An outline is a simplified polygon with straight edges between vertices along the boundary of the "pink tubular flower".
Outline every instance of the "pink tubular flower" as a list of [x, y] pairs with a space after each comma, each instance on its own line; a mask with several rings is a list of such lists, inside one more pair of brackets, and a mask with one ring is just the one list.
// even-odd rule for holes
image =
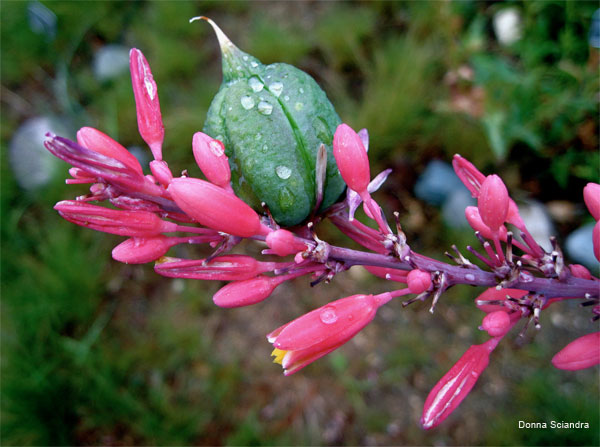
[[89, 204], [84, 202], [67, 200], [56, 203], [55, 208], [63, 218], [73, 223], [100, 231], [124, 236], [147, 237], [155, 236], [161, 233], [177, 231], [178, 225], [172, 222], [164, 221], [154, 214], [146, 211], [122, 211]]
[[147, 238], [137, 237], [129, 238], [115, 247], [112, 251], [112, 257], [116, 260], [128, 264], [141, 264], [151, 262], [156, 260], [163, 256], [171, 247], [180, 243], [204, 243], [218, 241], [223, 238], [216, 233], [213, 235], [209, 235], [185, 237], [169, 237], [162, 235]]
[[139, 131], [141, 136], [150, 148], [156, 160], [162, 160], [162, 145], [164, 138], [164, 129], [157, 90], [157, 87], [152, 75], [149, 64], [140, 50], [133, 48], [130, 52], [129, 58], [132, 83], [136, 105], [137, 118]]
[[194, 133], [192, 144], [194, 157], [198, 165], [208, 181], [223, 188], [230, 188], [231, 173], [228, 158], [225, 154], [223, 143], [201, 132]]
[[494, 311], [487, 314], [484, 318], [482, 324], [482, 329], [488, 332], [489, 335], [493, 337], [501, 336], [507, 333], [511, 326], [511, 321], [509, 316], [506, 311]]
[[483, 222], [488, 226], [493, 233], [497, 233], [505, 221], [508, 213], [509, 199], [508, 192], [505, 185], [498, 175], [493, 174], [487, 177], [481, 185], [480, 192], [478, 199], [478, 205], [479, 213]]
[[273, 362], [282, 364], [286, 376], [294, 373], [321, 357], [336, 349], [348, 341], [367, 325], [374, 317], [378, 307], [391, 299], [389, 293], [378, 295], [355, 295], [338, 300], [312, 311], [284, 325], [267, 335], [267, 339], [275, 348], [272, 354], [275, 358]]
[[333, 142], [333, 153], [341, 175], [348, 187], [360, 194], [366, 192], [370, 179], [370, 170], [367, 152], [360, 137], [352, 128], [345, 124], [340, 124], [335, 131]]
[[591, 367], [600, 363], [600, 332], [595, 332], [578, 338], [570, 343], [555, 355], [552, 359], [552, 363], [556, 368], [566, 370], [577, 370]]
[[226, 285], [216, 292], [213, 298], [213, 302], [218, 306], [224, 308], [232, 308], [245, 306], [255, 304], [262, 301], [271, 295], [275, 288], [289, 279], [289, 276], [278, 276], [274, 277], [262, 276], [257, 277], [245, 280], [232, 282]]
[[261, 273], [273, 270], [282, 265], [278, 263], [268, 262], [260, 262], [249, 256], [243, 255], [227, 255], [215, 257], [207, 263], [205, 259], [194, 260], [166, 257], [160, 259], [155, 266], [155, 271], [163, 276], [207, 280], [221, 280], [225, 281], [244, 280], [252, 278]]
[[305, 251], [308, 247], [295, 237], [294, 234], [289, 231], [283, 229], [279, 229], [270, 233], [266, 236], [266, 243], [273, 253], [279, 256], [285, 256]]
[[592, 276], [590, 272], [587, 268], [582, 265], [578, 264], [570, 264], [569, 267], [572, 275], [579, 278], [586, 279], [592, 279]]
[[480, 375], [489, 363], [489, 358], [490, 352], [494, 348], [487, 343], [495, 341], [493, 339], [483, 344], [471, 346], [458, 361], [440, 380], [431, 391], [426, 399], [421, 419], [421, 423], [424, 429], [430, 429], [435, 427], [445, 420], [458, 406], [471, 390], [477, 381]]
[[213, 184], [199, 179], [187, 178], [174, 178], [167, 190], [173, 199], [183, 211], [200, 223], [210, 228], [236, 236], [249, 237], [260, 234], [265, 235], [272, 231], [262, 224], [258, 215], [253, 209], [236, 196]]
[[471, 193], [473, 198], [477, 198], [479, 195], [480, 188], [486, 177], [469, 161], [458, 154], [455, 154], [453, 158], [452, 164], [456, 174]]
[[94, 128], [88, 127], [82, 127], [77, 133], [77, 141], [81, 146], [120, 161], [125, 165], [141, 175], [143, 175], [142, 167], [134, 155], [130, 153], [127, 149], [104, 133]]
[[584, 200], [587, 207], [590, 213], [596, 221], [600, 221], [600, 184], [590, 182], [584, 187], [583, 192]]
[[[479, 231], [482, 236], [487, 239], [492, 239], [493, 235], [492, 230], [485, 224], [481, 218], [480, 213], [478, 208], [474, 206], [469, 206], [465, 208], [465, 216], [469, 224], [475, 231]], [[499, 228], [499, 236], [500, 240], [505, 241], [507, 240], [507, 228], [502, 224]]]

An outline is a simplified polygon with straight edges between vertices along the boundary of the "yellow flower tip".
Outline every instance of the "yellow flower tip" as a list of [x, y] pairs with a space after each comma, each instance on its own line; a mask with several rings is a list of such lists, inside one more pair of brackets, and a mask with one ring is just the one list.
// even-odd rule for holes
[[284, 357], [288, 351], [275, 348], [270, 355], [276, 357], [273, 359], [273, 363], [283, 364], [282, 363], [282, 361]]

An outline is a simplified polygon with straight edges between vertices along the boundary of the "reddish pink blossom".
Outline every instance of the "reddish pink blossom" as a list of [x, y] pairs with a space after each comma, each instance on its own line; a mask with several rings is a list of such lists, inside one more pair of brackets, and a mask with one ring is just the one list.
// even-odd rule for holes
[[[469, 206], [465, 208], [465, 216], [469, 224], [475, 231], [479, 231], [482, 236], [487, 239], [493, 239], [493, 233], [491, 229], [485, 224], [481, 218], [480, 213], [478, 208], [474, 206]], [[501, 241], [506, 241], [507, 237], [507, 228], [502, 224], [499, 228], [499, 237]]]
[[287, 230], [280, 229], [269, 233], [266, 237], [266, 243], [273, 253], [279, 256], [285, 256], [307, 250], [306, 244], [300, 241], [294, 234]]
[[209, 182], [224, 188], [229, 188], [231, 176], [230, 168], [228, 158], [225, 154], [225, 149], [223, 143], [201, 132], [194, 133], [192, 145], [193, 152], [196, 162]]
[[139, 133], [150, 148], [156, 160], [162, 160], [162, 145], [164, 138], [164, 129], [157, 90], [157, 87], [152, 75], [150, 67], [146, 59], [140, 50], [133, 48], [130, 52], [130, 69], [133, 89], [136, 105], [137, 118]]
[[417, 269], [413, 269], [408, 273], [407, 278], [407, 284], [411, 294], [419, 294], [429, 289], [432, 283], [431, 278], [431, 274], [427, 272]]
[[233, 235], [244, 237], [249, 237], [260, 234], [265, 235], [272, 231], [262, 224], [258, 215], [253, 209], [236, 196], [213, 184], [199, 179], [189, 178], [174, 178], [167, 190], [180, 208], [198, 222], [210, 228]]
[[226, 285], [216, 292], [213, 297], [213, 301], [217, 306], [225, 308], [232, 308], [251, 305], [260, 302], [269, 297], [276, 287], [289, 279], [287, 276], [282, 276], [270, 277], [261, 275], [250, 279], [232, 282]]
[[127, 149], [107, 135], [94, 128], [88, 127], [82, 127], [77, 133], [77, 141], [81, 146], [120, 161], [125, 165], [141, 175], [143, 175], [142, 167], [134, 155], [130, 153]]
[[507, 189], [500, 177], [494, 174], [487, 177], [481, 185], [480, 192], [478, 199], [478, 205], [479, 213], [483, 222], [488, 226], [493, 233], [497, 233], [499, 229], [505, 221], [507, 216], [509, 203], [509, 198]]
[[155, 266], [155, 271], [163, 276], [207, 280], [220, 280], [224, 281], [241, 280], [252, 278], [261, 273], [271, 271], [281, 265], [280, 263], [266, 262], [260, 262], [250, 256], [242, 255], [225, 255], [216, 257], [208, 262], [204, 259], [197, 259], [193, 260], [168, 257], [162, 258]]
[[587, 207], [590, 213], [596, 221], [600, 221], [600, 184], [590, 182], [584, 187], [583, 192], [584, 200]]
[[596, 365], [600, 363], [600, 332], [596, 332], [578, 338], [567, 345], [552, 358], [552, 363], [556, 368], [566, 370], [576, 370], [588, 368]]
[[73, 223], [100, 231], [126, 236], [145, 237], [155, 236], [161, 233], [177, 231], [178, 225], [172, 222], [164, 221], [154, 214], [146, 211], [129, 211], [117, 210], [94, 205], [79, 201], [66, 200], [56, 203], [55, 208], [63, 218]]
[[491, 337], [501, 336], [507, 333], [511, 326], [511, 320], [507, 312], [501, 310], [499, 311], [494, 311], [487, 314], [484, 318], [482, 322], [482, 329], [488, 332]]
[[370, 170], [367, 152], [360, 137], [352, 128], [345, 124], [340, 124], [336, 130], [333, 141], [333, 151], [336, 162], [343, 179], [350, 188], [359, 193], [366, 192], [370, 179]]
[[156, 260], [163, 256], [172, 246], [182, 243], [206, 243], [220, 240], [222, 237], [215, 233], [213, 236], [208, 234], [201, 236], [179, 237], [169, 237], [162, 235], [151, 237], [136, 237], [130, 238], [115, 247], [112, 252], [112, 258], [118, 261], [129, 264], [141, 264], [151, 262]]
[[487, 313], [498, 311], [506, 311], [508, 308], [500, 304], [487, 304], [486, 301], [505, 301], [507, 295], [514, 298], [521, 298], [526, 295], [527, 295], [528, 291], [517, 289], [510, 289], [506, 288], [498, 290], [494, 287], [488, 289], [477, 297], [475, 301], [476, 306], [481, 310]]
[[336, 349], [348, 341], [367, 325], [374, 317], [378, 307], [391, 299], [390, 293], [378, 295], [355, 295], [332, 302], [308, 313], [284, 325], [267, 335], [267, 339], [272, 343], [275, 349], [272, 354], [275, 358], [274, 362], [281, 364], [284, 369], [284, 374], [289, 375], [294, 373], [321, 357]]
[[489, 364], [490, 346], [486, 343], [479, 345], [474, 345], [469, 348], [452, 368], [445, 374], [431, 391], [426, 399], [421, 419], [421, 423], [424, 429], [430, 429], [435, 427], [445, 420], [458, 406], [471, 390], [477, 381], [480, 375]]

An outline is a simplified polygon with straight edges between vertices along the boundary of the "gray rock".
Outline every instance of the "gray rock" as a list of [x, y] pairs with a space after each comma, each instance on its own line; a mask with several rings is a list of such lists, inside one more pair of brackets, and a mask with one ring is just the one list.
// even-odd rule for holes
[[415, 195], [420, 199], [430, 204], [439, 206], [444, 203], [454, 190], [459, 189], [464, 189], [466, 190], [450, 165], [438, 160], [433, 160], [427, 166], [419, 178], [415, 186]]
[[93, 71], [96, 78], [101, 81], [113, 79], [129, 71], [129, 49], [121, 45], [113, 44], [102, 46], [95, 54], [93, 64]]
[[565, 245], [566, 251], [571, 260], [584, 265], [588, 268], [598, 270], [599, 264], [594, 255], [593, 251], [592, 236], [594, 226], [594, 222], [584, 225], [574, 231], [567, 237]]

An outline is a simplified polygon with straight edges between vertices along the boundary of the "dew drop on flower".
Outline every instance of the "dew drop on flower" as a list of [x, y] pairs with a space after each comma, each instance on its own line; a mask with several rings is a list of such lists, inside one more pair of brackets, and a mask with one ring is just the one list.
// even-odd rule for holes
[[274, 95], [278, 98], [281, 94], [283, 89], [283, 84], [280, 82], [273, 82], [273, 83], [269, 85], [269, 91]]
[[224, 151], [223, 146], [217, 141], [213, 140], [209, 142], [209, 147], [211, 151], [215, 156], [220, 157], [224, 154]]
[[319, 316], [322, 322], [326, 324], [331, 324], [335, 323], [338, 319], [335, 309], [333, 306], [325, 306], [320, 312]]
[[261, 114], [265, 115], [269, 115], [272, 113], [273, 107], [271, 104], [265, 101], [261, 101], [258, 105], [258, 110]]
[[259, 79], [255, 77], [251, 77], [248, 82], [249, 85], [255, 93], [262, 91], [264, 87], [264, 85]]
[[277, 166], [276, 171], [277, 176], [282, 179], [287, 179], [289, 178], [291, 174], [291, 170], [289, 167], [281, 165], [282, 166]]
[[244, 109], [249, 110], [253, 108], [255, 103], [254, 104], [254, 100], [249, 96], [242, 96], [240, 100], [241, 104]]

